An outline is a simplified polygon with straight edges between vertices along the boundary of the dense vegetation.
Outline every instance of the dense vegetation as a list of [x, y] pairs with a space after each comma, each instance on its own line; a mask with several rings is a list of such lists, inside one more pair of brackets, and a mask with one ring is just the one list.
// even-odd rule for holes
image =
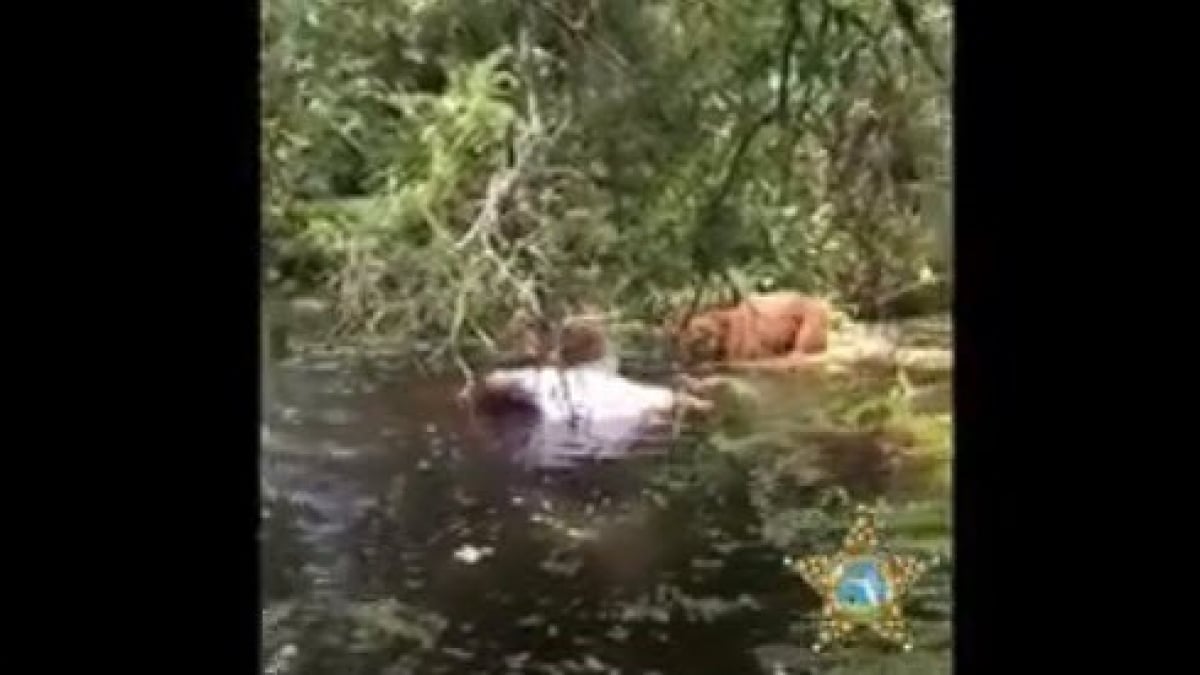
[[591, 301], [634, 318], [658, 318], [663, 305], [700, 292], [735, 293], [761, 287], [792, 287], [828, 294], [853, 316], [939, 308], [949, 282], [949, 3], [942, 0], [460, 0], [269, 0], [264, 3], [265, 271], [272, 296], [318, 295], [332, 303], [334, 336], [350, 338], [378, 337], [450, 347], [489, 339], [517, 306], [554, 316], [568, 303]]
[[[268, 300], [316, 297], [331, 311], [317, 323], [327, 337], [360, 345], [380, 338], [433, 364], [494, 340], [516, 308], [555, 317], [581, 301], [598, 304], [631, 321], [659, 322], [667, 306], [776, 286], [826, 294], [851, 316], [867, 319], [946, 310], [950, 270], [950, 6], [941, 0], [264, 0], [264, 251]], [[845, 529], [850, 502], [880, 502], [897, 545], [949, 555], [950, 418], [948, 372], [922, 384], [941, 397], [918, 405], [904, 373], [868, 378], [854, 372], [822, 388], [775, 382], [788, 391], [728, 392], [720, 419], [666, 463], [645, 472], [620, 526], [664, 542], [639, 583], [612, 585], [596, 574], [603, 545], [508, 521], [508, 496], [475, 491], [446, 455], [405, 457], [418, 468], [406, 469], [354, 539], [360, 578], [345, 598], [312, 581], [315, 554], [306, 551], [288, 495], [264, 499], [264, 669], [270, 673], [474, 672], [503, 661], [511, 672], [693, 672], [699, 663], [728, 672], [772, 671], [759, 648], [782, 644], [791, 673], [948, 673], [951, 562], [941, 566], [909, 606], [917, 632], [918, 651], [904, 656], [864, 647], [810, 662], [799, 646], [811, 643], [813, 599], [781, 564], [782, 555], [831, 547]], [[494, 541], [493, 574], [469, 570], [446, 581], [449, 539], [479, 539], [485, 531]], [[590, 504], [571, 526], [592, 529], [613, 508]]]

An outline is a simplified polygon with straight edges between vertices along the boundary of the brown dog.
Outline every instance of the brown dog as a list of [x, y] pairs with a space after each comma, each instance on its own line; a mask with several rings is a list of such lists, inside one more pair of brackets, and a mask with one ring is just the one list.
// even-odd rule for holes
[[832, 310], [825, 300], [791, 291], [780, 291], [766, 294], [754, 295], [731, 307], [711, 309], [695, 314], [673, 330], [676, 349], [688, 364], [710, 364], [736, 370], [791, 370], [806, 366], [827, 349]]

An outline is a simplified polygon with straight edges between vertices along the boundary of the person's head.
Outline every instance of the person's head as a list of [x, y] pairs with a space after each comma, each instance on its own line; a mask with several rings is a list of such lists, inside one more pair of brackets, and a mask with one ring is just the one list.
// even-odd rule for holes
[[481, 414], [492, 418], [518, 414], [526, 414], [536, 411], [536, 406], [528, 393], [518, 384], [519, 371], [513, 370], [493, 372], [469, 382], [460, 390], [456, 398], [459, 405], [469, 412]]

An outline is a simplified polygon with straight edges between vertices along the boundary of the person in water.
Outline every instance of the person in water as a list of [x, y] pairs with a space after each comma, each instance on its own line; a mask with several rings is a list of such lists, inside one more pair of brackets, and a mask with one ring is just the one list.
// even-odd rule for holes
[[580, 459], [612, 459], [627, 456], [633, 448], [660, 438], [673, 428], [678, 416], [711, 411], [712, 403], [687, 393], [661, 386], [637, 382], [606, 369], [583, 366], [564, 368], [544, 366], [497, 370], [467, 385], [460, 394], [460, 400], [469, 410], [478, 429], [493, 441], [498, 441], [526, 464], [544, 467], [568, 464]]
[[469, 383], [459, 392], [459, 401], [472, 415], [480, 413], [490, 421], [531, 420], [544, 444], [534, 451], [540, 462], [551, 455], [587, 454], [593, 456], [621, 456], [638, 440], [670, 426], [681, 416], [712, 411], [713, 402], [687, 391], [634, 381], [619, 373], [617, 359], [598, 313], [567, 319], [557, 331], [539, 330], [527, 324], [523, 334], [518, 333], [518, 358]]
[[459, 401], [474, 408], [499, 411], [506, 405], [521, 408], [531, 408], [544, 415], [568, 419], [572, 417], [632, 416], [650, 423], [673, 420], [676, 414], [705, 413], [713, 410], [713, 403], [688, 392], [662, 386], [637, 382], [605, 368], [578, 364], [572, 367], [537, 366], [496, 370], [467, 385], [459, 394]]

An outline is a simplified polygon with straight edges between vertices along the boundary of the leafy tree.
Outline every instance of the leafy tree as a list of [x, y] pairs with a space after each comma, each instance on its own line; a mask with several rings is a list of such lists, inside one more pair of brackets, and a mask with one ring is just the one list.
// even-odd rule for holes
[[[829, 294], [858, 316], [893, 311], [911, 289], [948, 283], [949, 8], [943, 0], [773, 0], [618, 0], [583, 2], [560, 0], [267, 0], [264, 19], [265, 244], [272, 292], [325, 294], [337, 311], [336, 336], [382, 335], [437, 344], [435, 359], [488, 337], [517, 306], [552, 316], [586, 299], [647, 318], [699, 291], [739, 293], [755, 287], [788, 286]], [[916, 303], [915, 311], [938, 309], [936, 295]]]

